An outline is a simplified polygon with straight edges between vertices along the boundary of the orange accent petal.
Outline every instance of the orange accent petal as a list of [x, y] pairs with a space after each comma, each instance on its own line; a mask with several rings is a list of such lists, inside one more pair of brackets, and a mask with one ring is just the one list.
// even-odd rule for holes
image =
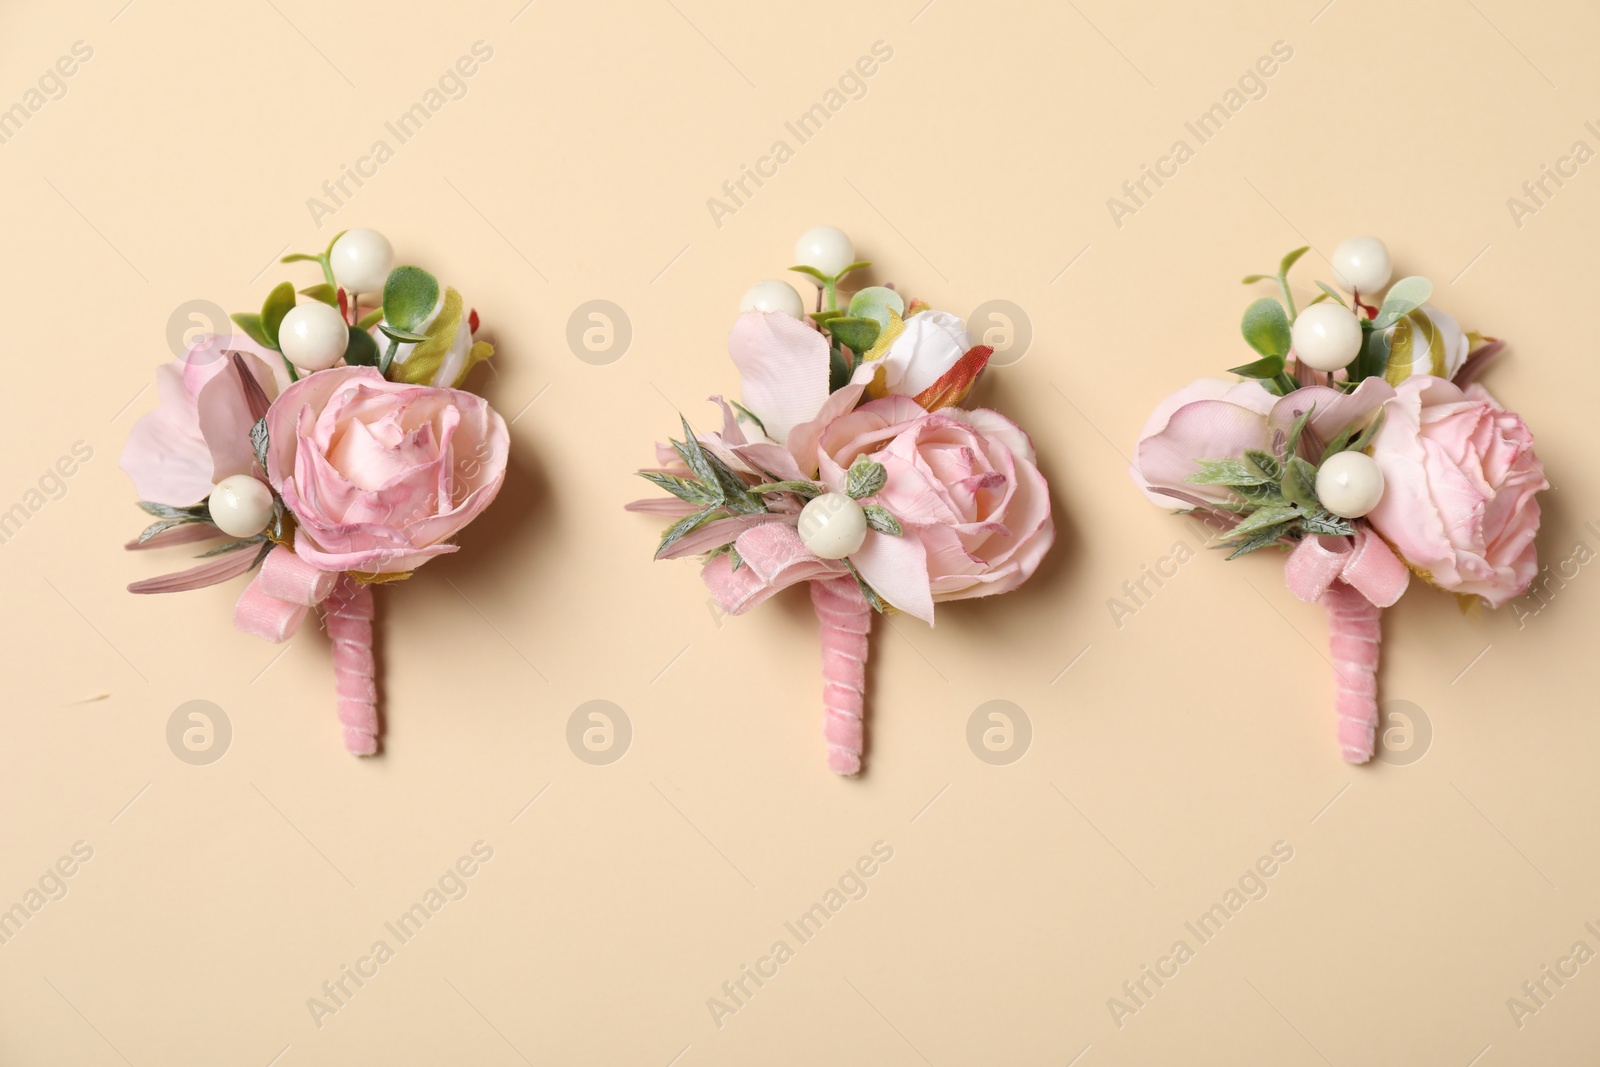
[[970, 349], [942, 376], [934, 384], [912, 398], [928, 412], [960, 404], [966, 397], [977, 378], [987, 364], [993, 353], [993, 347], [979, 344]]

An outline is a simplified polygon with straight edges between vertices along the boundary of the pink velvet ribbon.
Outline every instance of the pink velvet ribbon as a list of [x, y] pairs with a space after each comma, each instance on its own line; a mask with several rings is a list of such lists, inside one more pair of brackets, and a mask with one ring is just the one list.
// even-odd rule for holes
[[841, 775], [859, 774], [864, 744], [864, 711], [865, 667], [868, 654], [871, 609], [856, 580], [851, 575], [810, 581], [809, 590], [821, 632], [823, 680], [824, 728], [829, 769]]
[[236, 602], [234, 621], [238, 630], [279, 644], [296, 633], [312, 607], [326, 605], [326, 628], [332, 641], [338, 711], [346, 750], [355, 755], [373, 755], [377, 749], [377, 700], [372, 628], [374, 609], [371, 588], [345, 573], [324, 570], [306, 563], [291, 549], [280, 544], [266, 556], [258, 573]]
[[1305, 601], [1321, 601], [1329, 615], [1330, 649], [1336, 684], [1337, 735], [1344, 758], [1351, 763], [1365, 763], [1373, 757], [1378, 718], [1376, 673], [1379, 663], [1381, 609], [1396, 603], [1408, 585], [1409, 571], [1384, 541], [1360, 523], [1354, 537], [1308, 536], [1302, 539], [1285, 562], [1285, 581], [1292, 594]]

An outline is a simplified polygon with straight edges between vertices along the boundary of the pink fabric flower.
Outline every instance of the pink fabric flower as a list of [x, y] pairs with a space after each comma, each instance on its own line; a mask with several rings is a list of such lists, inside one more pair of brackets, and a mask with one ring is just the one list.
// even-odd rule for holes
[[195, 505], [208, 496], [216, 482], [228, 476], [254, 471], [254, 455], [248, 432], [256, 419], [251, 416], [245, 390], [228, 353], [238, 352], [269, 402], [289, 380], [280, 357], [242, 336], [208, 337], [189, 349], [183, 356], [157, 368], [158, 407], [135, 423], [119, 461], [142, 499], [176, 507]]
[[389, 382], [371, 367], [343, 367], [315, 373], [286, 389], [268, 412], [268, 478], [298, 522], [294, 551], [313, 566], [371, 574], [400, 574], [457, 547], [446, 542], [488, 507], [503, 483], [509, 444], [507, 427], [499, 415], [478, 395], [453, 389]]
[[817, 454], [821, 481], [836, 491], [844, 491], [847, 467], [861, 454], [885, 466], [887, 481], [880, 492], [860, 502], [884, 506], [902, 525], [902, 536], [869, 532], [863, 547], [849, 558], [870, 586], [895, 607], [933, 624], [933, 603], [1007, 592], [1032, 576], [1055, 538], [1047, 483], [1037, 468], [1031, 440], [1015, 423], [992, 411], [949, 408], [929, 414], [908, 396], [894, 395], [870, 402], [830, 422], [821, 433]]
[[1386, 421], [1374, 438], [1371, 453], [1385, 477], [1385, 494], [1367, 520], [1415, 570], [1436, 586], [1451, 592], [1479, 595], [1496, 607], [1525, 592], [1538, 570], [1534, 543], [1542, 514], [1535, 494], [1548, 487], [1530, 432], [1519, 416], [1503, 408], [1478, 384], [1463, 390], [1446, 380], [1419, 375], [1403, 381], [1386, 407]]
[[1382, 378], [1368, 378], [1349, 394], [1327, 386], [1308, 386], [1278, 398], [1253, 379], [1232, 383], [1205, 377], [1164, 399], [1154, 411], [1141, 434], [1129, 473], [1150, 501], [1167, 508], [1184, 507], [1183, 500], [1154, 490], [1171, 489], [1204, 501], [1222, 503], [1236, 498], [1227, 487], [1189, 484], [1186, 479], [1200, 470], [1199, 461], [1241, 457], [1247, 449], [1274, 452], [1275, 433], [1288, 433], [1301, 412], [1312, 412], [1305, 426], [1316, 451], [1301, 447], [1313, 459], [1320, 458], [1320, 447], [1352, 423], [1363, 427], [1395, 392]]

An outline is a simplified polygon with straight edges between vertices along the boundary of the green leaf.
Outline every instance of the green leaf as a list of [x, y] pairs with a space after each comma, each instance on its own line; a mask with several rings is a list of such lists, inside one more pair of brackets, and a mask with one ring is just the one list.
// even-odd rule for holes
[[830, 344], [829, 386], [830, 393], [836, 391], [844, 387], [849, 381], [853, 373], [855, 364], [853, 360], [845, 354], [844, 350], [837, 344]]
[[427, 340], [427, 334], [400, 328], [386, 322], [379, 324], [379, 330], [392, 340], [405, 343], [419, 344]]
[[720, 495], [696, 481], [658, 472], [648, 471], [639, 471], [638, 475], [679, 498], [688, 502], [701, 505], [717, 504], [721, 502]]
[[396, 337], [395, 331], [409, 333], [416, 336], [399, 338], [408, 341], [421, 338], [425, 323], [439, 301], [440, 287], [436, 277], [416, 266], [402, 265], [390, 272], [383, 289], [382, 306], [389, 336]]
[[811, 312], [810, 316], [815, 323], [822, 324], [834, 318], [845, 317], [847, 313], [843, 310], [839, 309], [826, 309], [818, 311]]
[[1281, 260], [1278, 274], [1280, 279], [1286, 277], [1293, 265], [1309, 250], [1311, 246], [1303, 246], [1286, 254]]
[[765, 435], [767, 432], [763, 421], [747, 408], [737, 401], [729, 401], [730, 405], [741, 415], [750, 421]]
[[862, 318], [845, 316], [832, 318], [826, 323], [826, 327], [834, 339], [857, 353], [864, 353], [872, 347], [881, 331], [880, 323], [872, 318]]
[[376, 342], [368, 332], [357, 327], [349, 326], [347, 347], [343, 357], [346, 364], [353, 366], [377, 366], [380, 356]]
[[1286, 501], [1309, 511], [1317, 510], [1322, 506], [1315, 493], [1316, 468], [1302, 457], [1295, 455], [1288, 458], [1280, 485], [1281, 492]]
[[204, 559], [240, 550], [251, 545], [267, 542], [266, 538], [259, 534], [248, 538], [234, 540], [210, 549], [200, 554], [196, 558]]
[[1258, 352], [1267, 357], [1286, 357], [1290, 350], [1292, 340], [1290, 327], [1286, 311], [1278, 300], [1268, 297], [1255, 301], [1246, 310], [1241, 321], [1241, 330], [1246, 341]]
[[[677, 453], [683, 460], [697, 480], [709, 488], [719, 486], [715, 470], [686, 419], [679, 416], [685, 437], [683, 442], [672, 441], [672, 445]], [[722, 496], [719, 491], [717, 499], [721, 500]]]
[[731, 571], [736, 572], [743, 566], [744, 562], [742, 555], [732, 543], [725, 547], [730, 561]]
[[300, 290], [300, 294], [334, 307], [338, 307], [337, 291], [335, 287], [326, 283], [320, 283]]
[[1355, 534], [1355, 527], [1348, 521], [1319, 510], [1316, 514], [1303, 516], [1298, 525], [1305, 533], [1317, 535], [1346, 536]]
[[810, 499], [823, 493], [824, 488], [814, 483], [802, 481], [785, 480], [760, 484], [750, 487], [749, 492], [756, 495], [769, 494], [792, 493]]
[[209, 511], [205, 502], [190, 506], [178, 507], [150, 501], [141, 500], [136, 503], [140, 508], [150, 515], [163, 519], [185, 517], [202, 521], [209, 521]]
[[318, 255], [299, 253], [294, 253], [284, 256], [278, 261], [282, 263], [288, 263], [305, 261], [312, 262], [320, 262], [322, 257]]
[[789, 270], [805, 274], [811, 277], [820, 283], [825, 283], [829, 281], [829, 277], [817, 269], [807, 265], [796, 265], [789, 268]]
[[1253, 469], [1242, 460], [1232, 458], [1219, 460], [1199, 460], [1200, 471], [1185, 477], [1188, 484], [1234, 486], [1256, 486], [1276, 483], [1276, 478], [1267, 476]]
[[267, 459], [269, 447], [269, 436], [266, 417], [263, 417], [252, 425], [249, 434], [256, 460], [263, 472], [267, 471]]
[[1266, 451], [1250, 449], [1244, 453], [1245, 459], [1270, 482], [1276, 484], [1281, 476], [1281, 468], [1275, 456]]
[[849, 264], [842, 268], [834, 277], [835, 282], [842, 279], [847, 275], [859, 269], [863, 269], [872, 265], [870, 261], [857, 261]]
[[689, 533], [715, 518], [723, 509], [719, 506], [712, 506], [694, 514], [682, 518], [665, 531], [656, 551], [657, 556]]
[[1285, 362], [1282, 356], [1269, 356], [1248, 364], [1229, 369], [1229, 373], [1237, 374], [1243, 377], [1261, 379], [1271, 379], [1282, 373], [1285, 367]]
[[1319, 280], [1316, 283], [1326, 297], [1334, 301], [1342, 306], [1348, 306], [1345, 301], [1344, 297], [1336, 290], [1327, 284]]
[[1232, 560], [1277, 543], [1284, 536], [1290, 531], [1291, 523], [1281, 523], [1272, 525], [1257, 531], [1242, 541], [1225, 559]]
[[263, 328], [261, 315], [254, 313], [237, 313], [230, 316], [233, 321], [257, 344], [269, 349], [275, 349], [276, 345], [269, 339]]
[[862, 577], [856, 567], [848, 558], [843, 561], [856, 581], [869, 605], [879, 614], [889, 614], [890, 607], [881, 597]]
[[262, 331], [270, 342], [269, 347], [279, 350], [278, 333], [283, 319], [296, 303], [296, 295], [292, 283], [284, 282], [274, 288], [265, 300], [260, 317]]
[[384, 314], [381, 307], [369, 312], [360, 318], [357, 325], [362, 331], [368, 331], [380, 321], [382, 320]]
[[1433, 288], [1430, 280], [1420, 276], [1409, 276], [1399, 280], [1391, 286], [1379, 311], [1372, 323], [1373, 330], [1384, 330], [1393, 325], [1401, 318], [1420, 307], [1431, 297]]
[[848, 308], [848, 315], [853, 318], [874, 320], [881, 329], [887, 327], [891, 320], [891, 312], [897, 316], [904, 316], [905, 300], [897, 291], [884, 286], [870, 286], [857, 292], [852, 296]]
[[901, 536], [903, 532], [901, 525], [888, 510], [878, 505], [866, 505], [863, 509], [869, 528], [877, 532], [893, 536]]
[[1291, 505], [1268, 505], [1255, 510], [1234, 527], [1229, 539], [1241, 537], [1275, 526], [1289, 523], [1301, 517], [1302, 512]]
[[1380, 408], [1374, 420], [1349, 445], [1349, 450], [1363, 451], [1368, 447], [1383, 423], [1386, 414], [1385, 409]]
[[1250, 505], [1257, 507], [1267, 505], [1284, 503], [1284, 497], [1277, 483], [1273, 482], [1259, 485], [1232, 485], [1227, 487], [1233, 492], [1239, 495]]
[[846, 484], [846, 494], [853, 499], [859, 499], [873, 495], [882, 490], [887, 481], [887, 473], [884, 466], [863, 455], [856, 456], [847, 473]]
[[1311, 407], [1299, 414], [1292, 425], [1287, 439], [1286, 452], [1286, 458], [1296, 456], [1300, 439], [1311, 415], [1315, 407], [1314, 403]]
[[159, 534], [175, 527], [208, 521], [204, 518], [186, 516], [182, 517], [162, 519], [145, 528], [137, 538], [137, 543], [142, 544]]
[[1241, 283], [1247, 285], [1266, 280], [1275, 280], [1272, 275], [1258, 274], [1250, 274], [1241, 279]]

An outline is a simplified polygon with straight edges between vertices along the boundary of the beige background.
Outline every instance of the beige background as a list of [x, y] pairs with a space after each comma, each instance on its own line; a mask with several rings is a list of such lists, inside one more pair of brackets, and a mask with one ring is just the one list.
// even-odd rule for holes
[[[6, 680], [0, 905], [17, 901], [80, 840], [94, 855], [0, 952], [0, 1062], [97, 1064], [572, 1063], [635, 1064], [1560, 1064], [1586, 1062], [1596, 1044], [1600, 964], [1587, 965], [1519, 1028], [1505, 1003], [1600, 921], [1593, 646], [1600, 516], [1592, 454], [1598, 163], [1516, 226], [1505, 202], [1600, 121], [1592, 4], [1498, 0], [1008, 4], [947, 0], [789, 6], [674, 0], [599, 5], [513, 0], [453, 5], [101, 0], [10, 8], [0, 38], [0, 106], [10, 106], [77, 40], [94, 54], [0, 151], [8, 378], [0, 429], [0, 510], [20, 501], [78, 440], [94, 455], [0, 550]], [[656, 522], [620, 512], [655, 441], [736, 383], [722, 341], [742, 289], [783, 269], [798, 231], [821, 220], [843, 226], [883, 279], [958, 312], [1001, 298], [1024, 309], [1035, 336], [1025, 357], [988, 375], [979, 397], [1031, 429], [1054, 487], [1062, 539], [1033, 583], [1002, 601], [951, 606], [935, 631], [901, 618], [875, 632], [868, 775], [842, 782], [823, 770], [815, 625], [801, 596], [736, 620], [718, 620], [691, 564], [652, 564]], [[1422, 710], [1432, 736], [1363, 769], [1337, 759], [1321, 613], [1290, 598], [1266, 553], [1235, 564], [1203, 552], [1119, 628], [1106, 602], [1193, 534], [1132, 490], [1123, 455], [1161, 394], [1242, 360], [1240, 277], [1307, 241], [1306, 290], [1340, 238], [1383, 234], [1404, 271], [1430, 274], [1447, 309], [1513, 345], [1488, 384], [1535, 427], [1551, 481], [1540, 553], [1571, 580], [1510, 610], [1462, 615], [1451, 598], [1415, 591], [1387, 615], [1383, 695]], [[513, 470], [501, 499], [451, 556], [380, 597], [387, 754], [358, 763], [337, 744], [326, 642], [311, 628], [280, 650], [230, 629], [236, 584], [165, 598], [133, 598], [123, 586], [185, 560], [121, 552], [143, 523], [116, 457], [167, 349], [168, 319], [194, 299], [248, 311], [276, 281], [316, 276], [272, 261], [352, 225], [371, 225], [466, 293], [500, 350], [484, 388], [514, 425]], [[1255, 99], [1119, 229], [1105, 205], [1280, 40], [1294, 51]], [[306, 1005], [479, 840], [494, 859], [320, 1029]], [[879, 40], [894, 58], [720, 228], [705, 205]], [[879, 840], [894, 851], [854, 900], [719, 1028], [707, 1005]], [[191, 699], [219, 705], [233, 728], [223, 759], [193, 767], [168, 750], [168, 717]], [[625, 710], [632, 744], [612, 765], [582, 763], [565, 740], [574, 708], [598, 698]], [[1031, 747], [1009, 766], [980, 762], [965, 739], [974, 708], [1010, 700], [1031, 724]], [[585, 362], [568, 347], [567, 317], [594, 298], [625, 309], [632, 343], [614, 363]], [[494, 55], [407, 145], [384, 131], [478, 40]], [[1185, 931], [1279, 841], [1294, 855], [1208, 945]], [[305, 203], [381, 137], [396, 153], [319, 229]], [[1196, 954], [1120, 1028], [1106, 1003], [1181, 937]]]

